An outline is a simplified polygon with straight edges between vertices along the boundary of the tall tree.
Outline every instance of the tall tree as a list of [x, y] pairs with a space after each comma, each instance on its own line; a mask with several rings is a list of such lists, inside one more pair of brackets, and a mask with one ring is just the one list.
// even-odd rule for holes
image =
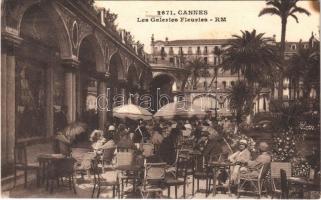
[[250, 114], [253, 106], [253, 92], [251, 87], [247, 85], [245, 81], [237, 81], [232, 87], [230, 92], [228, 96], [227, 97], [229, 101], [230, 108], [234, 113], [236, 118], [237, 126], [242, 122], [242, 116]]
[[[210, 83], [209, 88], [211, 88], [213, 83], [215, 82], [213, 81], [217, 78], [218, 72], [218, 70], [220, 66], [221, 62], [221, 58], [223, 54], [223, 50], [221, 48], [215, 47], [214, 50], [213, 54], [218, 58], [218, 62], [216, 66], [214, 62], [214, 73], [212, 79]], [[214, 86], [217, 87], [217, 86], [218, 85]], [[217, 79], [216, 82], [217, 84]]]
[[189, 81], [188, 81], [191, 88], [189, 89], [197, 89], [197, 86], [199, 82], [200, 76], [201, 78], [202, 71], [207, 68], [207, 64], [200, 58], [202, 57], [195, 57], [190, 60], [189, 60], [185, 66], [185, 67], [189, 72], [189, 78], [188, 76]]
[[263, 38], [264, 34], [262, 33], [257, 34], [255, 29], [251, 32], [247, 31], [243, 31], [241, 36], [237, 35], [233, 35], [233, 39], [227, 44], [227, 48], [224, 52], [224, 59], [222, 65], [223, 71], [229, 71], [234, 74], [241, 72], [241, 73], [247, 81], [249, 85], [253, 86], [255, 85], [259, 86], [257, 89], [261, 87], [266, 87], [273, 83], [275, 75], [275, 71], [279, 68], [280, 64], [280, 58], [277, 47], [272, 44], [272, 39], [264, 37]]
[[[284, 60], [285, 45], [286, 31], [287, 21], [289, 17], [293, 17], [298, 24], [298, 18], [296, 15], [297, 13], [301, 13], [305, 14], [309, 16], [310, 14], [307, 10], [303, 8], [296, 5], [299, 0], [267, 0], [266, 3], [267, 7], [261, 10], [259, 14], [259, 16], [266, 15], [266, 14], [275, 15], [279, 16], [281, 19], [281, 42], [280, 47], [281, 51], [281, 55]], [[283, 96], [283, 82], [282, 67], [278, 75], [280, 75], [279, 80], [278, 97], [281, 101], [282, 100]]]
[[[303, 82], [303, 98], [307, 98], [312, 88], [316, 89], [316, 94], [319, 95], [320, 75], [320, 52], [318, 47], [314, 47], [304, 48], [303, 45], [299, 45], [298, 52], [290, 58], [288, 67], [285, 74], [289, 79], [293, 80], [293, 84], [295, 89], [296, 94], [299, 86], [299, 81]], [[299, 96], [297, 94], [293, 96]]]

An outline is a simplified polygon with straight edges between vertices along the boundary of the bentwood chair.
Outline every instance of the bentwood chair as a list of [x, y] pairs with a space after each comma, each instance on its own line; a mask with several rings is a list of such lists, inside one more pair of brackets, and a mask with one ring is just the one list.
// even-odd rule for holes
[[39, 163], [29, 163], [28, 160], [26, 146], [23, 144], [16, 144], [14, 150], [14, 187], [16, 184], [17, 176], [17, 172], [18, 170], [22, 170], [24, 173], [24, 187], [27, 187], [27, 182], [28, 172], [31, 171], [36, 171], [37, 179], [37, 185], [39, 185], [40, 177], [40, 170]]
[[134, 158], [134, 153], [132, 152], [117, 152], [116, 155], [116, 164], [115, 169], [120, 171], [119, 175], [119, 179], [121, 183], [121, 197], [125, 196], [124, 195], [124, 182], [126, 182], [126, 186], [130, 180], [131, 181], [133, 186], [133, 190], [135, 190], [136, 184], [140, 178], [138, 172], [139, 174], [139, 167], [135, 165]]
[[50, 183], [50, 191], [52, 194], [53, 190], [53, 185], [54, 181], [56, 181], [58, 186], [59, 184], [59, 180], [61, 180], [63, 186], [64, 180], [64, 179], [68, 181], [69, 185], [69, 189], [74, 191], [75, 195], [76, 193], [74, 175], [74, 170], [76, 161], [74, 158], [70, 157], [66, 157], [58, 160], [53, 161], [49, 164], [48, 173], [48, 179]]
[[144, 166], [145, 167], [143, 184], [141, 190], [141, 194], [143, 198], [147, 198], [154, 197], [150, 195], [153, 194], [155, 198], [157, 194], [158, 193], [162, 193], [164, 183], [165, 179], [165, 171], [166, 163], [145, 163]]
[[193, 196], [195, 192], [195, 178], [197, 181], [197, 187], [196, 192], [200, 192], [200, 186], [199, 181], [201, 180], [205, 180], [206, 182], [205, 189], [205, 193], [206, 197], [208, 196], [209, 192], [210, 184], [213, 176], [213, 172], [210, 169], [208, 165], [208, 159], [207, 159], [201, 154], [199, 155], [195, 155], [194, 159], [193, 170], [192, 190], [192, 192]]
[[99, 164], [100, 161], [98, 159], [94, 159], [92, 162], [92, 169], [94, 180], [94, 185], [91, 198], [92, 197], [93, 198], [95, 194], [96, 189], [97, 189], [97, 193], [96, 198], [99, 198], [100, 192], [102, 187], [107, 187], [111, 186], [113, 189], [113, 198], [115, 198], [115, 194], [117, 193], [118, 194], [118, 198], [120, 198], [120, 188], [118, 179], [116, 176], [116, 180], [109, 180], [110, 178], [108, 174], [101, 171], [103, 171]]
[[168, 198], [170, 198], [170, 190], [171, 186], [174, 186], [175, 188], [175, 197], [177, 200], [177, 192], [178, 186], [183, 186], [183, 197], [186, 198], [186, 189], [188, 170], [188, 168], [191, 164], [192, 166], [192, 161], [190, 157], [189, 156], [180, 154], [179, 156], [178, 154], [178, 158], [176, 166], [176, 172], [174, 177], [170, 177], [165, 179], [165, 184], [168, 188]]
[[240, 172], [239, 171], [238, 176], [237, 197], [239, 198], [242, 192], [249, 192], [257, 194], [259, 198], [261, 198], [263, 186], [265, 186], [265, 189], [267, 189], [266, 184], [266, 176], [268, 173], [270, 169], [270, 163], [265, 163], [267, 164], [262, 165], [260, 169], [258, 174], [254, 173], [253, 173], [250, 171], [246, 173], [242, 173]]

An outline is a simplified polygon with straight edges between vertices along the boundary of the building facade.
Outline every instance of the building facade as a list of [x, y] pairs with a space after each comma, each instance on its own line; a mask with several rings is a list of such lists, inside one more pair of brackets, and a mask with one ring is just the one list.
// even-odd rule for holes
[[[63, 107], [67, 109], [66, 116], [68, 123], [79, 121], [86, 122], [91, 111], [95, 119], [93, 127], [103, 129], [112, 114], [112, 108], [120, 102], [114, 101], [113, 97], [118, 94], [125, 96], [124, 101], [127, 101], [129, 93], [138, 94], [148, 92], [152, 76], [151, 67], [146, 61], [142, 45], [133, 41], [130, 33], [123, 30], [117, 30], [112, 23], [115, 19], [114, 15], [104, 9], [96, 9], [91, 0], [81, 0], [77, 1], [67, 0], [56, 0], [52, 1], [40, 0], [30, 0], [18, 1], [6, 0], [1, 2], [2, 13], [1, 17], [2, 23], [1, 39], [2, 43], [1, 60], [1, 153], [2, 169], [10, 168], [14, 158], [14, 148], [17, 143], [38, 143], [51, 139], [55, 133], [55, 112]], [[98, 96], [106, 97], [97, 100]], [[101, 109], [96, 109], [98, 104]]]
[[[160, 40], [156, 40], [152, 37], [151, 45], [152, 55], [150, 59], [151, 65], [154, 71], [155, 66], [160, 65], [166, 66], [169, 68], [182, 69], [187, 70], [187, 64], [194, 59], [198, 58], [207, 66], [200, 71], [200, 76], [195, 84], [191, 83], [190, 77], [186, 74], [183, 78], [184, 79], [176, 78], [181, 80], [180, 91], [184, 91], [184, 94], [187, 95], [187, 100], [195, 105], [201, 106], [205, 109], [210, 110], [217, 110], [220, 115], [227, 116], [231, 115], [228, 104], [227, 98], [229, 89], [231, 88], [238, 79], [238, 75], [225, 71], [218, 67], [223, 61], [222, 51], [225, 47], [229, 40], [227, 39], [209, 39], [187, 40], [169, 40], [166, 37], [164, 41]], [[215, 74], [217, 72], [217, 76], [214, 80]]]
[[[151, 42], [151, 54], [149, 58], [153, 71], [159, 69], [159, 66], [163, 66], [164, 69], [176, 71], [181, 76], [177, 76], [173, 73], [169, 75], [174, 77], [171, 82], [172, 90], [178, 93], [184, 91], [188, 96], [188, 100], [194, 104], [209, 110], [217, 110], [220, 115], [225, 116], [231, 116], [231, 112], [229, 108], [227, 97], [230, 89], [239, 78], [242, 79], [242, 75], [232, 74], [228, 71], [224, 71], [218, 66], [224, 61], [223, 53], [224, 49], [228, 43], [229, 39], [208, 39], [186, 40], [168, 40], [167, 36], [164, 40], [156, 40], [152, 35]], [[270, 112], [270, 101], [278, 99], [277, 83], [274, 88], [263, 88], [260, 94], [255, 97], [253, 111], [254, 113], [265, 112]], [[184, 73], [181, 71], [187, 69], [187, 64], [197, 57], [207, 65], [206, 69], [201, 71], [196, 85], [191, 84], [188, 70]], [[308, 48], [320, 42], [312, 35], [308, 41], [290, 42], [286, 42], [285, 55], [286, 61], [297, 52], [300, 44], [304, 48]], [[284, 78], [283, 97], [284, 101], [292, 100], [296, 97], [302, 97], [302, 88], [294, 89], [291, 85], [291, 80]], [[275, 40], [275, 36], [273, 36], [272, 45], [280, 45]], [[176, 79], [179, 83], [179, 89], [177, 86]], [[217, 74], [217, 78], [213, 78]]]

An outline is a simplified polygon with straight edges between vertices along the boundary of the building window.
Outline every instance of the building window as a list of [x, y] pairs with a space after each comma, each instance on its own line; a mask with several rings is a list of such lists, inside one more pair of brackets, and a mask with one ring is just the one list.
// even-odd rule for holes
[[161, 59], [164, 60], [166, 56], [165, 50], [164, 47], [161, 47]]
[[232, 87], [236, 84], [235, 83], [234, 81], [230, 81], [232, 82], [230, 83]]
[[197, 50], [197, 54], [200, 55], [201, 53], [200, 47], [198, 45]]
[[223, 86], [223, 89], [226, 89], [226, 81], [224, 81], [222, 82]]
[[173, 55], [173, 47], [169, 47], [169, 54], [172, 55]]
[[296, 50], [296, 45], [294, 44], [292, 44], [291, 47], [292, 50]]
[[207, 55], [208, 53], [208, 49], [206, 45], [204, 48], [204, 54]]
[[204, 63], [207, 64], [208, 64], [208, 58], [206, 57], [204, 57]]
[[181, 47], [179, 47], [179, 55], [183, 55], [183, 48]]
[[192, 51], [192, 47], [188, 47], [188, 54], [192, 54], [193, 52]]
[[170, 62], [170, 63], [174, 64], [174, 58], [172, 57], [171, 56], [169, 60]]

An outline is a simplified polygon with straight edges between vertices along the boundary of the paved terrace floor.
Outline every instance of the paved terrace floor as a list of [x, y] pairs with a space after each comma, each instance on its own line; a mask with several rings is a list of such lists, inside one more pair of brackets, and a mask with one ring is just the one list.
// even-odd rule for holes
[[[69, 186], [66, 180], [65, 187], [61, 186], [58, 189], [55, 185], [53, 193], [51, 193], [45, 189], [45, 186], [37, 187], [35, 182], [30, 183], [27, 188], [24, 188], [22, 184], [9, 191], [2, 191], [2, 197], [17, 198], [91, 198], [92, 188], [93, 190], [93, 182], [87, 179], [81, 183], [76, 183], [76, 194], [71, 190], [69, 190]], [[211, 192], [206, 198], [205, 193], [198, 192], [192, 196], [192, 179], [189, 177], [186, 192], [186, 199], [235, 199], [236, 195], [232, 194], [230, 195], [221, 193], [219, 190], [218, 193], [214, 198]], [[131, 188], [131, 184], [129, 182], [128, 187], [125, 187], [125, 194], [124, 198], [141, 198], [140, 194], [134, 194], [130, 192]], [[108, 187], [101, 190], [100, 198], [112, 198], [112, 188]], [[179, 186], [178, 191], [178, 198], [183, 198], [183, 188]], [[205, 188], [205, 181], [200, 180], [200, 189]], [[241, 196], [241, 198], [247, 198], [255, 199], [258, 198], [255, 195], [251, 196]], [[165, 188], [162, 193], [163, 197], [161, 198], [167, 198], [167, 189]], [[175, 198], [174, 188], [173, 186], [171, 189], [171, 198]], [[263, 198], [272, 198], [269, 196], [263, 196]], [[196, 188], [196, 181], [195, 183], [195, 190]]]

